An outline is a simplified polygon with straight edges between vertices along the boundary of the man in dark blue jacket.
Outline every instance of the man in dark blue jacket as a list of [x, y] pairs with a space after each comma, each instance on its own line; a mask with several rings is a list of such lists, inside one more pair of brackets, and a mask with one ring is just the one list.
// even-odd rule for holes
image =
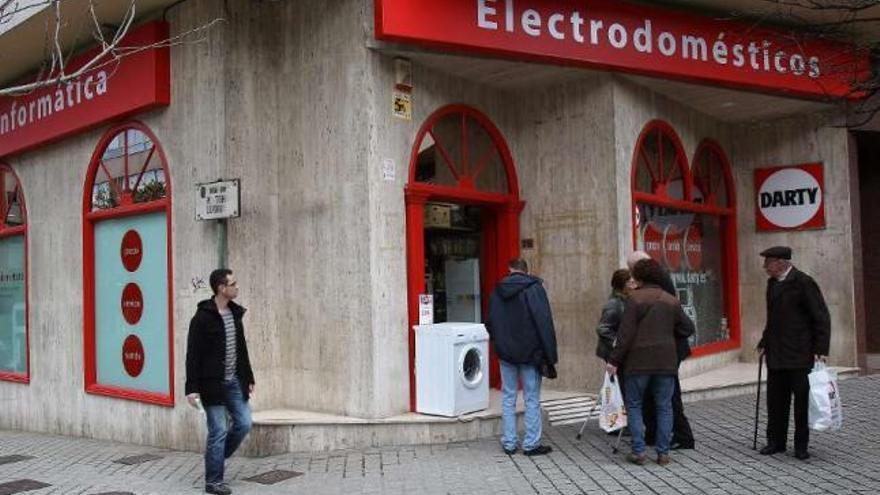
[[509, 275], [499, 282], [492, 294], [489, 303], [489, 315], [487, 326], [500, 362], [502, 383], [502, 447], [508, 455], [516, 453], [518, 442], [515, 409], [517, 395], [518, 381], [522, 379], [525, 410], [525, 433], [522, 444], [524, 455], [542, 455], [551, 452], [552, 448], [541, 444], [542, 423], [540, 409], [540, 392], [542, 373], [551, 378], [556, 378], [555, 365], [558, 360], [555, 332], [549, 302], [541, 279], [528, 274], [528, 266], [523, 259], [514, 259], [509, 264]]

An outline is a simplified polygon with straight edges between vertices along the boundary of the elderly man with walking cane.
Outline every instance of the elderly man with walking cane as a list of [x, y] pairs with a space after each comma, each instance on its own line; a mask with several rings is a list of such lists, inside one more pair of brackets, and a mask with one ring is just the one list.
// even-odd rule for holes
[[795, 432], [794, 437], [795, 457], [803, 461], [810, 457], [808, 450], [809, 434], [808, 423], [809, 373], [816, 360], [823, 360], [828, 353], [830, 342], [830, 316], [819, 287], [811, 277], [795, 268], [791, 263], [792, 251], [789, 247], [776, 246], [759, 253], [764, 259], [764, 269], [769, 276], [766, 294], [767, 320], [762, 338], [757, 347], [766, 359], [767, 369], [767, 410], [768, 414], [767, 445], [759, 451], [764, 456], [786, 451], [790, 405], [794, 395]]

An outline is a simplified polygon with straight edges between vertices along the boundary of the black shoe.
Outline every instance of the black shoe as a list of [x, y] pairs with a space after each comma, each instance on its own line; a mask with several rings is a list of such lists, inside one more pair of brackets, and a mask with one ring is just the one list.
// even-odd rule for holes
[[764, 447], [758, 452], [762, 455], [772, 455], [776, 453], [784, 452], [786, 448], [780, 448], [773, 445], [768, 445]]
[[515, 447], [511, 449], [503, 448], [504, 453], [509, 456], [516, 454], [517, 450], [517, 448]]
[[216, 495], [232, 495], [232, 490], [224, 483], [219, 483], [215, 484], [205, 484], [205, 493]]
[[806, 460], [810, 458], [810, 454], [805, 450], [799, 450], [795, 452], [794, 457], [800, 460]]
[[683, 450], [694, 449], [695, 447], [694, 443], [690, 442], [690, 443], [677, 442], [673, 441], [670, 446], [671, 451], [672, 450]]
[[527, 456], [536, 456], [548, 454], [553, 451], [552, 447], [543, 445], [539, 445], [539, 446], [529, 450], [523, 450], [523, 454]]

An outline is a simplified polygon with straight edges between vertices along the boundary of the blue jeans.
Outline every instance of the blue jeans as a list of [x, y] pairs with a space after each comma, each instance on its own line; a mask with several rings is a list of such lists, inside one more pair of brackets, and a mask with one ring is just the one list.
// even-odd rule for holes
[[626, 391], [624, 395], [628, 418], [628, 425], [631, 433], [632, 447], [633, 454], [642, 455], [645, 450], [645, 427], [643, 423], [642, 404], [644, 395], [650, 392], [656, 405], [656, 448], [657, 454], [668, 454], [670, 446], [673, 424], [672, 398], [675, 385], [675, 375], [661, 375], [627, 374], [624, 384]]
[[523, 385], [523, 396], [525, 407], [525, 433], [522, 444], [523, 450], [530, 450], [539, 446], [542, 434], [542, 420], [540, 410], [540, 391], [542, 378], [537, 367], [533, 365], [525, 364], [518, 365], [500, 361], [500, 365], [502, 384], [502, 435], [501, 442], [504, 449], [513, 450], [518, 446], [518, 439], [516, 417], [516, 405], [518, 382], [521, 377]]
[[[223, 382], [226, 405], [205, 406], [208, 433], [207, 438], [205, 456], [205, 484], [217, 484], [224, 482], [224, 469], [225, 459], [231, 457], [251, 429], [252, 424], [250, 407], [243, 397], [239, 382], [237, 378]], [[231, 428], [229, 424], [231, 419]]]

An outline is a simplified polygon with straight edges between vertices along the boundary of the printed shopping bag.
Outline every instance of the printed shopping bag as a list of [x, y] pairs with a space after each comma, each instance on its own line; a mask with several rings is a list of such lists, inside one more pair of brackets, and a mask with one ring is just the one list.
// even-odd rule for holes
[[619, 382], [616, 377], [612, 380], [611, 376], [606, 371], [603, 385], [600, 391], [600, 411], [599, 424], [602, 429], [607, 432], [611, 432], [619, 430], [627, 425], [627, 417], [622, 394], [620, 389]]
[[836, 371], [829, 369], [822, 361], [817, 361], [812, 371], [808, 376], [810, 387], [808, 417], [809, 428], [819, 431], [831, 431], [840, 430], [842, 423], [842, 406], [837, 381]]

